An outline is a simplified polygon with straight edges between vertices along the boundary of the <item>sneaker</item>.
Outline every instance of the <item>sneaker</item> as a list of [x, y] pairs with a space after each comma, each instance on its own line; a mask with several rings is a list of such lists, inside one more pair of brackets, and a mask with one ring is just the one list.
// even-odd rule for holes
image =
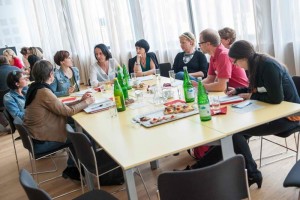
[[62, 176], [62, 177], [66, 178], [64, 179], [71, 178], [69, 179], [80, 181], [80, 174], [78, 169], [76, 168], [78, 167], [68, 167], [63, 171]]

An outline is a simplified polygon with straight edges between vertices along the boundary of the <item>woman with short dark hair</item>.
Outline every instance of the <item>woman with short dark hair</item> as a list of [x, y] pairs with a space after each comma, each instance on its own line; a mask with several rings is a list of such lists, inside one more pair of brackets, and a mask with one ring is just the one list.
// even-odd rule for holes
[[119, 65], [114, 58], [114, 62], [116, 66], [110, 67], [109, 64], [109, 59], [113, 59], [111, 53], [108, 48], [105, 44], [99, 44], [94, 47], [94, 55], [97, 61], [97, 62], [91, 65], [90, 70], [90, 83], [92, 87], [97, 87], [103, 84], [108, 82], [112, 83], [115, 76], [116, 71], [115, 67]]
[[24, 106], [25, 104], [25, 99], [26, 91], [22, 88], [27, 87], [28, 83], [28, 78], [24, 75], [22, 71], [13, 71], [8, 74], [7, 79], [7, 85], [10, 89], [10, 91], [4, 95], [3, 102], [5, 107], [10, 114], [13, 118], [18, 117], [23, 120], [25, 112]]
[[[296, 103], [300, 103], [300, 100], [294, 83], [285, 66], [277, 61], [276, 59], [267, 55], [256, 52], [252, 44], [244, 40], [234, 42], [229, 51], [229, 55], [233, 60], [236, 65], [248, 71], [249, 77], [249, 88], [229, 88], [228, 95], [238, 95], [246, 99], [256, 100], [272, 104], [278, 104], [284, 101]], [[252, 136], [276, 135], [280, 137], [280, 134], [292, 129], [299, 125], [299, 119], [298, 115], [293, 117], [285, 117], [241, 132], [233, 135], [233, 141], [235, 152], [244, 156], [248, 175], [249, 186], [256, 183], [260, 189], [263, 180], [261, 173], [257, 168], [257, 166], [252, 156], [247, 140]]]
[[67, 96], [72, 93], [74, 92], [78, 92], [80, 89], [80, 78], [78, 68], [74, 67], [73, 66], [72, 60], [68, 51], [62, 50], [61, 51], [57, 51], [55, 55], [54, 56], [54, 62], [61, 67], [59, 69], [55, 71], [55, 75], [54, 73], [55, 78], [51, 86], [56, 96], [60, 97], [63, 96]]
[[155, 69], [158, 68], [158, 63], [156, 55], [152, 52], [148, 52], [150, 48], [150, 46], [148, 42], [145, 40], [143, 39], [136, 41], [135, 46], [137, 55], [129, 60], [129, 65], [128, 63], [130, 73], [135, 72], [137, 77], [151, 75], [155, 73]]
[[[26, 111], [24, 119], [24, 124], [32, 136], [34, 143], [34, 149], [35, 153], [43, 153], [70, 142], [67, 138], [66, 122], [67, 118], [81, 111], [96, 100], [88, 93], [84, 94], [80, 100], [70, 105], [67, 105], [61, 102], [56, 96], [50, 86], [54, 79], [54, 68], [50, 62], [45, 60], [41, 60], [35, 63], [32, 73], [35, 79], [35, 82], [31, 84], [27, 92], [25, 105]], [[72, 160], [69, 157], [68, 163], [68, 167], [64, 170], [63, 175], [65, 177], [69, 177], [73, 179], [79, 180], [79, 173]]]

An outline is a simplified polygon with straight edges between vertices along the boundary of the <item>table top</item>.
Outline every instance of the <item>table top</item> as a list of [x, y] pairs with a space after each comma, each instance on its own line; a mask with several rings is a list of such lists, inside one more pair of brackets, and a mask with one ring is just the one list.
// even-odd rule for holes
[[[128, 108], [123, 112], [119, 112], [117, 117], [111, 118], [109, 111], [104, 111], [92, 114], [87, 114], [83, 112], [77, 114], [73, 116], [74, 120], [93, 137], [96, 142], [106, 150], [106, 152], [126, 170], [139, 165], [144, 164], [175, 153], [201, 145], [221, 139], [227, 136], [294, 113], [300, 111], [300, 104], [285, 102], [275, 105], [259, 102], [255, 102], [263, 108], [244, 113], [236, 113], [230, 105], [227, 105], [228, 109], [226, 115], [220, 115], [212, 116], [212, 120], [205, 122], [201, 122], [199, 115], [195, 115], [153, 127], [149, 128], [143, 127], [132, 122], [133, 117], [144, 114], [163, 107], [150, 104], [138, 109], [132, 109]], [[95, 97], [112, 97], [112, 90], [105, 93], [96, 93]], [[146, 84], [153, 84], [155, 79], [146, 81]], [[168, 82], [168, 79], [162, 77], [162, 82]], [[221, 95], [221, 93], [211, 93], [211, 95]]]

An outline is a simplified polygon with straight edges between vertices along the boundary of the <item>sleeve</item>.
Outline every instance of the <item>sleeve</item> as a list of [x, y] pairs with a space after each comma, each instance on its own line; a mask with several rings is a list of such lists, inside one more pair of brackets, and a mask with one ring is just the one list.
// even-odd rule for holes
[[217, 71], [218, 72], [217, 77], [220, 78], [227, 79], [231, 78], [232, 70], [232, 63], [229, 58], [227, 54], [223, 53], [224, 54], [220, 54], [218, 58]]
[[262, 81], [263, 85], [258, 85], [258, 88], [263, 86], [266, 91], [267, 92], [257, 92], [252, 94], [251, 99], [253, 99], [273, 104], [277, 104], [281, 103], [284, 99], [284, 93], [282, 83], [282, 74], [280, 70], [281, 69], [277, 67], [275, 63], [270, 63], [270, 65], [268, 65], [262, 66], [263, 70], [261, 71], [261, 75], [256, 77], [258, 77], [262, 79]]
[[76, 84], [78, 88], [78, 92], [80, 89], [80, 78], [79, 69], [76, 67], [72, 67], [71, 69], [73, 70]]
[[55, 73], [54, 81], [50, 84], [50, 86], [54, 92], [54, 94], [58, 97], [68, 96], [68, 94], [69, 96], [68, 91], [60, 91], [58, 90], [58, 86], [59, 82], [57, 76], [58, 76], [56, 72]]
[[97, 76], [97, 72], [93, 64], [92, 66], [91, 64], [90, 69], [90, 73], [89, 75], [91, 87], [92, 86], [94, 87], [97, 86], [99, 82], [98, 83]]
[[41, 104], [51, 112], [56, 114], [62, 116], [68, 117], [73, 115], [79, 112], [88, 106], [84, 101], [81, 101], [74, 105], [70, 106], [68, 106], [63, 103], [48, 89], [41, 89], [41, 91], [37, 94], [42, 95], [38, 98], [41, 99]]
[[199, 57], [198, 61], [199, 59], [198, 63], [199, 61], [198, 65], [199, 63], [199, 71], [202, 71], [204, 75], [204, 79], [205, 78], [207, 77], [208, 67], [208, 63], [206, 57], [203, 53], [199, 52], [198, 57]]
[[183, 68], [179, 66], [179, 62], [181, 57], [180, 53], [178, 53], [175, 58], [174, 60], [173, 67], [174, 72], [177, 73], [184, 70], [181, 69]]
[[134, 71], [134, 65], [136, 61], [136, 56], [133, 58], [129, 59], [128, 64], [129, 73], [133, 73]]
[[7, 94], [4, 97], [3, 102], [5, 107], [10, 114], [13, 118], [20, 117], [18, 118], [23, 119], [24, 117], [24, 110], [21, 110], [19, 107], [18, 103], [16, 101], [11, 95]]

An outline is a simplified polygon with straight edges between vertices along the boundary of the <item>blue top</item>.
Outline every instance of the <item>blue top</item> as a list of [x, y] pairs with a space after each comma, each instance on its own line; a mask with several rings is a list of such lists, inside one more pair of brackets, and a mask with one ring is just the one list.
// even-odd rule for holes
[[54, 76], [55, 78], [53, 82], [50, 86], [54, 92], [57, 97], [66, 96], [68, 96], [69, 95], [68, 90], [71, 86], [75, 85], [75, 91], [79, 91], [80, 78], [78, 68], [74, 67], [71, 67], [72, 73], [73, 71], [73, 76], [71, 79], [71, 80], [66, 76], [65, 75], [61, 68], [58, 70], [56, 70]]
[[22, 90], [23, 96], [18, 94], [15, 90], [10, 90], [9, 92], [4, 95], [3, 103], [8, 112], [10, 113], [13, 118], [18, 117], [23, 120], [25, 112], [24, 106], [25, 104], [25, 98], [26, 94], [23, 89], [23, 92]]

